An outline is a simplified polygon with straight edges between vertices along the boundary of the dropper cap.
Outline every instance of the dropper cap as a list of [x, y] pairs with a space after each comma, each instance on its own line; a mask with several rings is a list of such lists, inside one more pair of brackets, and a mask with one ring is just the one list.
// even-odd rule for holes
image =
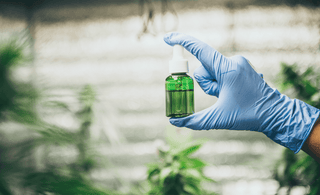
[[178, 44], [173, 46], [173, 56], [172, 60], [169, 61], [169, 72], [170, 74], [175, 73], [188, 73], [189, 71], [188, 63], [187, 59], [185, 59], [183, 55], [184, 47]]

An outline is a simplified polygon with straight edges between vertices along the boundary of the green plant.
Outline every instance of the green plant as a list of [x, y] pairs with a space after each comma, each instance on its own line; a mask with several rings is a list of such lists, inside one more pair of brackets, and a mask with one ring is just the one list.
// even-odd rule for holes
[[205, 191], [202, 186], [201, 187], [202, 182], [214, 182], [213, 180], [205, 176], [203, 172], [203, 168], [208, 165], [208, 164], [198, 158], [192, 157], [190, 156], [202, 147], [203, 141], [191, 141], [191, 135], [183, 136], [181, 134], [177, 134], [175, 130], [168, 128], [167, 142], [169, 143], [169, 147], [165, 149], [158, 149], [159, 155], [161, 161], [156, 163], [148, 164], [148, 175], [147, 180], [150, 186], [150, 188], [147, 194], [154, 195], [154, 194], [161, 195], [173, 195], [210, 194], [216, 194], [214, 193], [210, 193]]
[[[282, 157], [276, 164], [274, 173], [274, 177], [279, 183], [280, 187], [288, 187], [287, 194], [290, 194], [291, 189], [295, 186], [309, 186], [310, 190], [309, 195], [315, 195], [320, 194], [320, 165], [314, 160], [304, 152], [300, 152], [299, 154], [295, 155], [291, 150], [285, 149]], [[307, 68], [304, 72], [300, 72], [296, 64], [290, 65], [281, 62], [281, 71], [278, 77], [278, 81], [280, 84], [280, 90], [300, 99], [315, 107], [320, 108], [320, 79], [316, 70], [312, 67]]]
[[[25, 55], [27, 42], [23, 44], [19, 43], [19, 39], [13, 38], [13, 39], [0, 45], [0, 90], [2, 94], [0, 98], [0, 136], [1, 140], [0, 145], [0, 194], [4, 195], [17, 194], [51, 194], [64, 195], [77, 194], [81, 195], [94, 194], [118, 194], [115, 192], [101, 188], [96, 186], [90, 177], [90, 171], [99, 166], [98, 162], [102, 161], [98, 156], [92, 155], [96, 152], [90, 149], [92, 144], [90, 141], [89, 131], [93, 118], [92, 107], [95, 100], [95, 93], [91, 86], [85, 86], [81, 91], [79, 95], [80, 108], [78, 112], [72, 113], [69, 108], [68, 104], [58, 101], [48, 101], [45, 96], [36, 89], [31, 82], [19, 82], [12, 77], [13, 69], [21, 63], [25, 63], [30, 58]], [[78, 119], [80, 125], [79, 129], [65, 129], [44, 120], [38, 110], [40, 99], [45, 103], [42, 109], [66, 111], [67, 110]], [[60, 153], [70, 148], [75, 150], [75, 158], [72, 158], [68, 155], [59, 155], [54, 158], [49, 158], [49, 154], [53, 152]], [[15, 125], [19, 127], [19, 133], [10, 133], [10, 131], [15, 131]], [[10, 123], [9, 125], [2, 127], [1, 124]]]
[[[64, 163], [59, 161], [55, 162], [45, 162], [45, 168], [41, 170], [34, 169], [26, 173], [24, 181], [24, 186], [40, 194], [52, 193], [64, 195], [71, 194], [107, 194], [106, 190], [96, 188], [94, 184], [90, 179], [89, 174], [91, 170], [95, 168], [98, 164], [95, 157], [89, 149], [90, 147], [90, 138], [89, 130], [93, 119], [92, 114], [92, 107], [95, 100], [94, 92], [91, 86], [87, 85], [80, 91], [79, 100], [81, 104], [81, 109], [75, 114], [80, 122], [80, 127], [77, 131], [73, 132], [69, 130], [59, 129], [53, 125], [49, 125], [52, 129], [46, 129], [42, 133], [42, 137], [35, 140], [39, 147], [44, 146], [48, 152], [56, 150], [57, 148], [51, 146], [60, 146], [59, 150], [61, 151], [65, 148], [71, 147], [75, 148], [77, 154], [75, 159], [69, 163]], [[68, 108], [68, 105], [61, 102], [55, 102], [55, 104], [59, 104], [60, 107], [64, 108]], [[64, 157], [64, 160], [69, 161], [68, 157]]]

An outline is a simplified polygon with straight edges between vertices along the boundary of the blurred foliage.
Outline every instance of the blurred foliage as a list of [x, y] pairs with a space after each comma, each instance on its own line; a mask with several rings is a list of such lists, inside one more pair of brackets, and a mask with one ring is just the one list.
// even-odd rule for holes
[[[287, 194], [290, 194], [291, 189], [295, 186], [303, 186], [310, 187], [309, 195], [316, 195], [320, 194], [320, 165], [311, 157], [305, 153], [301, 152], [296, 155], [289, 149], [285, 149], [283, 153], [282, 157], [277, 163], [275, 168], [274, 177], [279, 183], [280, 187], [288, 187]], [[305, 71], [301, 72], [296, 64], [290, 65], [283, 63], [281, 63], [282, 70], [278, 76], [278, 80], [281, 91], [297, 98], [315, 107], [320, 108], [320, 81], [319, 72], [312, 67], [308, 67]]]
[[[20, 40], [15, 37], [10, 40], [3, 42], [0, 47], [0, 92], [1, 90], [0, 102], [0, 194], [4, 195], [17, 194], [55, 194], [68, 195], [75, 194], [79, 195], [84, 194], [115, 194], [117, 193], [95, 186], [90, 176], [90, 171], [97, 167], [102, 166], [102, 159], [91, 149], [90, 136], [89, 132], [93, 117], [92, 107], [95, 100], [95, 93], [91, 86], [85, 86], [81, 91], [79, 95], [79, 100], [81, 107], [78, 112], [74, 113], [80, 123], [79, 129], [73, 130], [63, 128], [45, 121], [40, 116], [38, 110], [39, 100], [43, 97], [39, 91], [34, 87], [31, 81], [27, 82], [18, 81], [12, 75], [15, 68], [33, 58], [26, 55], [26, 46], [30, 39], [25, 39], [21, 45]], [[55, 101], [48, 104], [64, 111], [68, 110], [68, 105], [62, 102]], [[51, 157], [52, 153], [59, 154], [71, 148], [74, 149], [75, 157], [68, 155], [58, 155]], [[20, 127], [17, 132], [16, 126]], [[48, 107], [42, 109], [51, 109]]]
[[12, 37], [11, 39], [6, 42], [0, 44], [0, 89], [1, 93], [0, 100], [0, 112], [1, 116], [0, 119], [4, 119], [8, 113], [5, 112], [9, 110], [11, 114], [16, 115], [15, 119], [20, 119], [22, 118], [17, 116], [25, 115], [30, 117], [23, 117], [26, 122], [30, 122], [29, 120], [31, 116], [34, 116], [35, 114], [31, 108], [34, 106], [34, 99], [36, 99], [38, 95], [36, 90], [29, 83], [17, 82], [18, 81], [13, 82], [11, 78], [12, 73], [12, 69], [18, 64], [24, 61], [29, 61], [32, 59], [26, 55], [25, 52], [26, 43], [19, 44], [18, 41], [22, 41], [16, 37]]
[[181, 133], [177, 133], [175, 128], [167, 128], [167, 141], [168, 145], [158, 149], [158, 153], [160, 160], [159, 162], [151, 163], [147, 165], [148, 169], [147, 174], [148, 174], [147, 181], [148, 182], [143, 192], [141, 190], [140, 193], [154, 195], [196, 195], [217, 194], [215, 193], [206, 191], [202, 186], [203, 182], [213, 182], [215, 181], [205, 176], [203, 172], [203, 168], [208, 165], [207, 163], [198, 158], [195, 158], [190, 156], [200, 149], [204, 141], [199, 140], [193, 142], [191, 134], [183, 135], [181, 132], [186, 130], [176, 129]]

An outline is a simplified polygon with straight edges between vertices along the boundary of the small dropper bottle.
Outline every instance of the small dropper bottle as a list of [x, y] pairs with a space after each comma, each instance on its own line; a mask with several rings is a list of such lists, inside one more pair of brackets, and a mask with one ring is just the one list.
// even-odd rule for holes
[[184, 48], [180, 45], [173, 45], [173, 57], [169, 64], [169, 71], [170, 75], [166, 78], [165, 86], [166, 90], [166, 117], [184, 117], [190, 115], [194, 113], [194, 84], [193, 80], [190, 76], [185, 73], [189, 73], [188, 60], [184, 59], [183, 54]]

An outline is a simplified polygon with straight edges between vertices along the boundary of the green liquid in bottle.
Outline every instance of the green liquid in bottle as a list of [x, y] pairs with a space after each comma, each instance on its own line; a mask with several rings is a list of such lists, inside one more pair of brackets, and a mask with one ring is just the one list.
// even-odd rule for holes
[[166, 78], [166, 116], [169, 117], [184, 117], [190, 115], [194, 113], [194, 86], [193, 79], [185, 73], [176, 73], [171, 75]]

